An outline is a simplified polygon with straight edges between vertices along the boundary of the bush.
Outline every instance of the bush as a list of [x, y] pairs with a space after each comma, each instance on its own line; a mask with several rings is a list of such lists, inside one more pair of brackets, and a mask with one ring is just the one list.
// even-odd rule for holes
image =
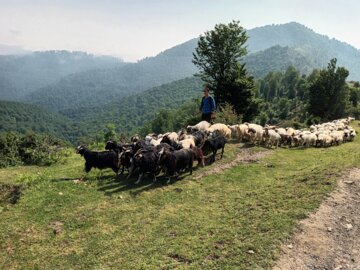
[[12, 132], [8, 132], [0, 135], [0, 167], [14, 166], [22, 163], [20, 156], [18, 155], [18, 151], [20, 140], [19, 136], [16, 133]]
[[28, 187], [45, 182], [49, 180], [49, 175], [45, 173], [42, 173], [38, 172], [35, 174], [20, 174], [17, 180], [21, 185], [23, 187]]
[[216, 116], [216, 120], [215, 122], [231, 125], [240, 123], [242, 118], [241, 116], [237, 115], [234, 108], [231, 104], [227, 103], [226, 103], [222, 106], [221, 106], [219, 111]]
[[21, 135], [11, 132], [0, 134], [0, 167], [5, 167], [19, 165], [23, 164], [28, 165], [37, 165], [48, 166], [64, 159], [64, 158], [70, 154], [65, 150], [65, 144], [58, 139], [48, 135], [31, 134]]

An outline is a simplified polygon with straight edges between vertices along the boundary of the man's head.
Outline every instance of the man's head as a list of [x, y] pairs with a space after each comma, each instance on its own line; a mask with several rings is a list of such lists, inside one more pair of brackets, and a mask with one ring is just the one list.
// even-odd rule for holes
[[206, 85], [203, 90], [204, 96], [206, 96], [206, 98], [209, 94], [209, 89]]

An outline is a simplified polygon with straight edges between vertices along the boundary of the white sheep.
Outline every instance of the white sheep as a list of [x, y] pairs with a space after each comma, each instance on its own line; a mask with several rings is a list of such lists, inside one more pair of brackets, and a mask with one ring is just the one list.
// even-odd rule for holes
[[255, 144], [257, 141], [259, 145], [260, 144], [262, 140], [263, 132], [263, 127], [259, 125], [255, 124], [247, 124], [248, 128], [248, 133], [250, 137], [250, 142], [254, 144]]
[[301, 141], [301, 145], [308, 147], [316, 145], [317, 137], [315, 134], [308, 131], [305, 131], [300, 134]]
[[212, 125], [208, 122], [206, 121], [202, 121], [193, 126], [188, 125], [187, 127], [187, 131], [189, 132], [200, 131], [198, 130], [202, 131], [205, 131]]
[[247, 140], [251, 139], [250, 138], [248, 132], [248, 127], [249, 129], [248, 125], [244, 124], [241, 124], [237, 125], [237, 130], [238, 128], [237, 132], [239, 139], [242, 140], [245, 138]]
[[227, 127], [231, 130], [231, 134], [233, 138], [239, 138], [238, 127], [240, 126], [236, 124], [234, 125], [227, 125]]
[[266, 140], [266, 143], [267, 147], [271, 148], [274, 144], [276, 149], [280, 143], [281, 137], [275, 130], [266, 128], [264, 129], [264, 133], [263, 135]]
[[208, 135], [214, 132], [214, 131], [218, 131], [226, 138], [230, 139], [231, 137], [231, 130], [224, 124], [218, 123], [209, 127], [206, 131], [206, 132]]
[[180, 144], [181, 148], [185, 149], [189, 149], [196, 146], [195, 145], [194, 139], [190, 138], [189, 138], [187, 139], [186, 139], [179, 141], [179, 146]]

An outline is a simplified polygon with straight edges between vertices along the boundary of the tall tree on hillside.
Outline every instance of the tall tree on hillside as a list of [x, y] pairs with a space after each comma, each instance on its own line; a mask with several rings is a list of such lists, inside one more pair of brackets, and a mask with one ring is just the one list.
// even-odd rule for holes
[[237, 113], [243, 115], [243, 119], [247, 121], [251, 119], [253, 115], [257, 113], [257, 104], [254, 100], [254, 79], [247, 74], [245, 64], [239, 61], [248, 53], [244, 45], [248, 38], [245, 29], [239, 25], [239, 21], [233, 21], [228, 24], [216, 24], [214, 30], [205, 32], [199, 39], [197, 47], [193, 56], [193, 62], [200, 70], [199, 75], [205, 83], [209, 85], [210, 90], [213, 91], [215, 98], [220, 105], [224, 105], [226, 102], [232, 105]]
[[336, 67], [337, 60], [336, 58], [331, 60], [326, 69], [320, 70], [310, 83], [309, 88], [309, 111], [312, 115], [317, 116], [325, 120], [330, 120], [342, 117], [344, 116], [347, 104], [349, 100], [349, 89], [346, 83], [346, 79], [349, 75], [349, 71], [343, 67]]

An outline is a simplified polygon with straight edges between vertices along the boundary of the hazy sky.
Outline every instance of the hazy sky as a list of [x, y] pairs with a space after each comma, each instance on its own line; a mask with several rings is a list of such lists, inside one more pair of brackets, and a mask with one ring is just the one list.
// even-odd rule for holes
[[254, 0], [250, 1], [232, 0], [92, 0], [0, 0], [0, 44], [18, 45], [30, 50], [45, 50], [56, 49], [79, 50], [97, 54], [114, 55], [122, 58], [127, 61], [134, 61], [148, 56], [152, 56], [164, 50], [198, 36], [207, 30], [211, 30], [216, 23], [227, 23], [234, 19], [240, 21], [242, 26], [248, 29], [258, 26], [296, 21], [311, 28], [316, 32], [344, 41], [360, 49], [360, 0]]

